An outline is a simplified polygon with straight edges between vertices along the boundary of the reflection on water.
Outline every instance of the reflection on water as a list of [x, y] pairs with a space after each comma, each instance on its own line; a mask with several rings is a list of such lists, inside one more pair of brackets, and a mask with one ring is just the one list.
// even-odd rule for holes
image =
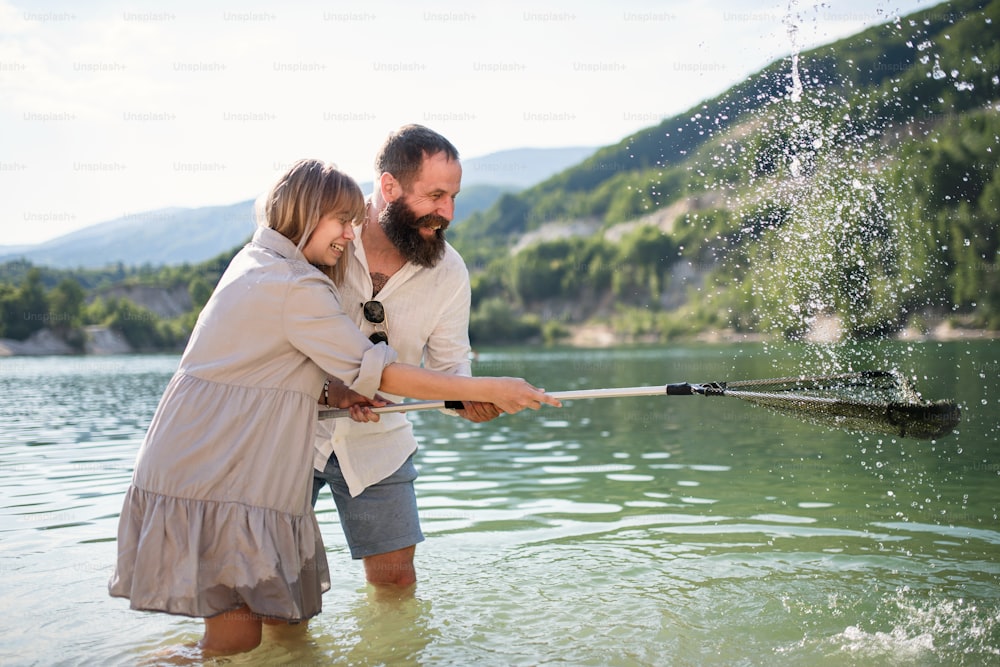
[[[273, 630], [260, 648], [225, 664], [439, 665], [580, 664], [610, 665], [717, 664], [978, 664], [1000, 661], [1000, 462], [996, 457], [998, 343], [883, 345], [886, 361], [915, 376], [928, 399], [957, 398], [964, 406], [960, 431], [935, 443], [847, 433], [801, 423], [733, 399], [665, 397], [588, 400], [473, 426], [434, 412], [412, 413], [420, 440], [418, 494], [426, 542], [417, 547], [418, 587], [409, 595], [385, 598], [364, 585], [362, 565], [350, 560], [331, 501], [321, 498], [318, 516], [326, 540], [333, 580], [323, 613], [304, 630]], [[138, 444], [177, 358], [168, 356], [93, 359], [1, 359], [0, 407], [4, 416], [0, 446], [0, 602], [8, 612], [0, 665], [137, 664], [163, 648], [197, 640], [202, 630], [198, 620], [134, 612], [106, 595], [118, 512]], [[523, 375], [553, 390], [783, 376], [809, 362], [810, 350], [747, 345], [613, 350], [483, 351], [477, 373]]]

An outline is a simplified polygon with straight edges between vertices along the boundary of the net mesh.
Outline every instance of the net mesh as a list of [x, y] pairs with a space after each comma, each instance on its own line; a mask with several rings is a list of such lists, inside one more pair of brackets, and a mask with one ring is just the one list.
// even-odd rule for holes
[[821, 425], [856, 431], [880, 433], [903, 437], [934, 439], [948, 435], [960, 422], [960, 408], [952, 401], [926, 402], [904, 376], [893, 371], [867, 371], [848, 374], [739, 381], [717, 384], [717, 394], [739, 398], [783, 414]]

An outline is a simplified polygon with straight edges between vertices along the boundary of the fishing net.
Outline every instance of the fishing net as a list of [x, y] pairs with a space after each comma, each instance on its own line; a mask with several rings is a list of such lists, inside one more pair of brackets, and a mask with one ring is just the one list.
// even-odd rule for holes
[[[727, 396], [741, 399], [785, 415], [826, 426], [855, 431], [883, 433], [896, 436], [927, 439], [936, 439], [949, 434], [960, 422], [960, 408], [952, 401], [926, 402], [902, 374], [889, 371], [865, 371], [838, 375], [790, 377], [764, 380], [747, 380], [701, 384], [679, 383], [662, 386], [627, 387], [550, 392], [551, 397], [565, 400], [665, 395], [682, 395]], [[447, 401], [414, 401], [371, 409], [375, 413], [447, 408], [462, 409], [462, 403]], [[319, 419], [347, 417], [351, 414], [345, 408], [319, 411]]]
[[896, 436], [925, 439], [936, 439], [949, 434], [960, 422], [960, 408], [952, 401], [926, 402], [904, 376], [893, 371], [868, 371], [848, 374], [739, 381], [701, 385], [705, 389], [696, 393], [736, 397], [779, 413], [821, 425], [856, 431], [883, 433]]

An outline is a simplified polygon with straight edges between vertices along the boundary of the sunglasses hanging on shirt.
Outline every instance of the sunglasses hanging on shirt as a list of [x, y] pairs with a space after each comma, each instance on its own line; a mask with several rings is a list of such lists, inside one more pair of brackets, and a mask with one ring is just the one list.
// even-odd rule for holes
[[[365, 319], [376, 327], [376, 331], [368, 337], [374, 344], [383, 343], [388, 343], [388, 338], [387, 325], [384, 307], [379, 301], [371, 300], [362, 304]], [[382, 330], [378, 330], [379, 325], [382, 325]]]

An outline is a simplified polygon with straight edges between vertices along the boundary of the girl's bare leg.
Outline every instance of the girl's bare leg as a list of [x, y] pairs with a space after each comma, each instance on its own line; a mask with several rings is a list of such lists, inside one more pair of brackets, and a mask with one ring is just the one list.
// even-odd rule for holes
[[308, 621], [303, 621], [295, 623], [280, 619], [267, 618], [263, 618], [264, 630], [264, 636], [267, 641], [283, 642], [300, 640], [306, 633], [309, 626]]
[[262, 620], [260, 616], [253, 613], [248, 607], [244, 606], [237, 609], [205, 619], [205, 633], [198, 646], [204, 653], [220, 655], [249, 651], [257, 647], [261, 643], [262, 629]]

